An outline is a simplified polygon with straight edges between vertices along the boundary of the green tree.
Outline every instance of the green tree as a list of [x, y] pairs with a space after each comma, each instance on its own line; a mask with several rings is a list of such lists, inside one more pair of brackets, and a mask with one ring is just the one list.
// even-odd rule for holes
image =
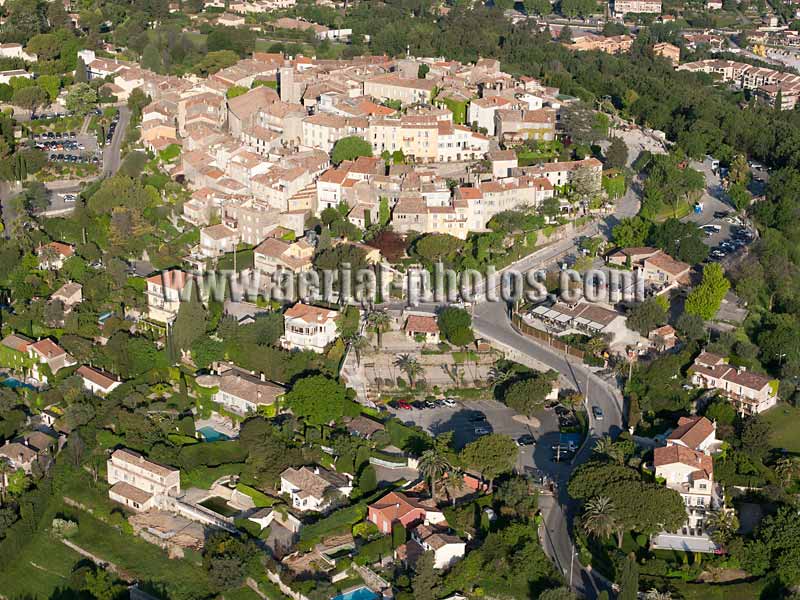
[[38, 86], [33, 86], [16, 90], [13, 95], [12, 100], [12, 104], [19, 107], [24, 110], [30, 111], [32, 115], [35, 114], [36, 110], [41, 107], [47, 105], [49, 100], [47, 92]]
[[722, 302], [731, 285], [725, 277], [722, 267], [717, 263], [709, 263], [704, 268], [702, 282], [691, 291], [686, 300], [685, 307], [685, 313], [692, 315], [696, 315], [706, 320], [714, 318]]
[[466, 445], [460, 454], [461, 460], [467, 465], [479, 471], [481, 475], [489, 480], [489, 489], [493, 489], [494, 478], [502, 474], [511, 471], [516, 461], [518, 451], [515, 443], [509, 436], [498, 434], [492, 434], [481, 437]]
[[470, 314], [466, 310], [455, 307], [447, 307], [438, 314], [437, 319], [437, 323], [441, 333], [446, 340], [457, 346], [465, 346], [471, 344], [474, 340], [474, 334], [472, 330], [472, 322]]
[[523, 0], [523, 4], [528, 15], [534, 14], [541, 16], [546, 16], [552, 13], [552, 6], [548, 0]]
[[637, 563], [634, 556], [628, 556], [623, 565], [619, 583], [621, 588], [620, 594], [618, 596], [618, 600], [637, 600], [639, 591], [639, 571]]
[[88, 83], [77, 83], [70, 88], [66, 95], [65, 104], [68, 110], [80, 115], [85, 115], [97, 104], [97, 92]]
[[552, 378], [540, 376], [525, 379], [512, 384], [507, 390], [503, 399], [506, 404], [515, 411], [526, 416], [530, 417], [538, 411], [543, 408], [546, 397], [552, 390], [553, 385]]
[[343, 416], [357, 416], [360, 412], [357, 405], [347, 398], [346, 391], [342, 384], [323, 375], [315, 375], [299, 379], [285, 397], [286, 403], [295, 415], [304, 419], [311, 425], [321, 427], [330, 423]]
[[618, 246], [623, 248], [644, 246], [649, 236], [651, 224], [639, 216], [621, 219], [619, 223], [612, 228], [612, 236], [614, 243]]
[[88, 72], [87, 67], [84, 61], [81, 57], [78, 57], [75, 72], [75, 83], [88, 83]]
[[171, 331], [176, 349], [186, 351], [191, 349], [193, 343], [206, 333], [207, 312], [200, 299], [198, 286], [189, 281], [187, 296], [180, 304], [178, 314]]
[[56, 99], [59, 93], [61, 84], [61, 78], [56, 75], [41, 75], [37, 80], [37, 85], [47, 92], [48, 96], [51, 102]]
[[394, 364], [406, 374], [409, 380], [409, 386], [413, 388], [418, 375], [419, 375], [423, 372], [423, 368], [419, 363], [416, 358], [408, 354], [401, 354], [395, 359]]
[[447, 234], [427, 234], [415, 241], [414, 246], [414, 252], [424, 261], [430, 264], [445, 260], [454, 256], [461, 251], [464, 245], [464, 241]]
[[437, 597], [438, 591], [441, 585], [441, 579], [434, 567], [434, 555], [433, 551], [427, 551], [419, 557], [415, 566], [415, 575], [412, 582], [412, 587], [415, 598], [427, 598], [432, 599]]
[[333, 163], [337, 165], [346, 160], [353, 160], [361, 156], [372, 157], [372, 146], [365, 140], [361, 137], [357, 136], [348, 136], [338, 140], [334, 146], [331, 153], [331, 159]]
[[622, 529], [617, 519], [614, 505], [610, 498], [603, 496], [599, 496], [589, 500], [586, 505], [582, 518], [582, 525], [588, 534], [598, 538], [606, 538], [616, 535], [617, 539], [618, 547], [621, 547], [622, 541]]
[[628, 151], [625, 143], [620, 137], [613, 137], [605, 154], [606, 164], [609, 168], [621, 169], [626, 166], [628, 157]]
[[358, 489], [361, 496], [364, 496], [374, 491], [377, 487], [377, 477], [375, 469], [371, 464], [369, 464], [363, 468], [358, 479]]
[[423, 478], [428, 481], [431, 491], [431, 497], [435, 499], [436, 495], [436, 483], [443, 478], [446, 473], [452, 468], [447, 459], [438, 449], [434, 447], [425, 451], [420, 457], [418, 463], [418, 469]]
[[632, 307], [628, 315], [627, 322], [629, 327], [646, 337], [652, 330], [666, 323], [667, 317], [667, 310], [662, 301], [655, 297], [652, 297]]

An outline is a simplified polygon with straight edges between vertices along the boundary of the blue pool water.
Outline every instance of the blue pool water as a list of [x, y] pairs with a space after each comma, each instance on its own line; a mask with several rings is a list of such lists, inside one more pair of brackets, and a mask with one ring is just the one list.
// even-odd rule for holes
[[378, 600], [379, 596], [367, 587], [361, 587], [334, 597], [330, 600]]
[[33, 390], [37, 389], [33, 386], [25, 383], [19, 380], [12, 377], [1, 380], [0, 385], [10, 388], [14, 389], [21, 388], [25, 388]]
[[204, 426], [197, 430], [202, 436], [204, 441], [211, 442], [229, 440], [230, 438], [226, 435], [218, 431], [210, 426]]

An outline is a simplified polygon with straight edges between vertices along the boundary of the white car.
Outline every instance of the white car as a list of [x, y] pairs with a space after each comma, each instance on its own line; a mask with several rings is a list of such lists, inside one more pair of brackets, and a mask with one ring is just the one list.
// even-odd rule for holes
[[443, 401], [444, 405], [451, 408], [456, 408], [457, 406], [457, 402], [452, 398], [445, 398]]

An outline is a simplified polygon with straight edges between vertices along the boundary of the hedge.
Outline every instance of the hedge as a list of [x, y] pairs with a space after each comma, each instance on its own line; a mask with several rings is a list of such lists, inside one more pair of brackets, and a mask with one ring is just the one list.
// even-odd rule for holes
[[370, 542], [359, 548], [358, 553], [354, 560], [359, 565], [365, 565], [372, 564], [379, 561], [384, 557], [392, 554], [393, 549], [391, 536], [382, 536]]
[[182, 468], [190, 471], [202, 467], [212, 467], [232, 463], [242, 463], [247, 457], [247, 452], [237, 440], [209, 442], [182, 447], [179, 456], [179, 460]]
[[365, 501], [343, 508], [316, 522], [303, 528], [300, 533], [299, 547], [304, 550], [309, 550], [317, 543], [327, 536], [342, 531], [351, 531], [353, 525], [363, 520], [367, 514], [367, 503]]

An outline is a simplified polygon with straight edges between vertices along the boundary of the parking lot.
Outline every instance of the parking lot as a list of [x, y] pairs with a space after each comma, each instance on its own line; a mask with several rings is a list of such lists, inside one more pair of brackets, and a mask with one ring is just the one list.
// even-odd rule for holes
[[46, 153], [50, 162], [79, 163], [86, 163], [99, 164], [101, 159], [95, 137], [89, 133], [84, 135], [73, 132], [57, 133], [51, 132], [32, 136], [35, 147]]
[[[530, 440], [522, 439], [525, 445], [519, 445], [516, 467], [520, 473], [530, 469], [538, 469], [549, 476], [555, 476], [568, 467], [568, 462], [575, 454], [564, 449], [559, 455], [552, 449], [562, 441], [559, 434], [559, 418], [553, 410], [541, 410], [530, 423], [503, 404], [493, 400], [456, 401], [454, 406], [445, 406], [440, 402], [435, 406], [426, 409], [423, 402], [418, 402], [405, 408], [389, 407], [390, 412], [401, 421], [409, 425], [417, 425], [433, 436], [448, 432], [453, 432], [454, 447], [459, 450], [469, 443], [484, 435], [491, 433], [504, 434], [517, 441], [523, 436], [532, 437], [536, 444], [529, 444]], [[561, 465], [554, 462], [557, 457], [562, 459]]]
[[[719, 174], [712, 169], [709, 160], [702, 163], [693, 163], [692, 167], [703, 173], [706, 179], [706, 189], [700, 201], [704, 205], [701, 213], [692, 212], [682, 220], [696, 223], [704, 232], [703, 240], [712, 249], [708, 259], [711, 262], [723, 261], [744, 248], [756, 238], [748, 223], [736, 216], [734, 209], [724, 201], [724, 194]], [[764, 174], [758, 177], [763, 178]]]

